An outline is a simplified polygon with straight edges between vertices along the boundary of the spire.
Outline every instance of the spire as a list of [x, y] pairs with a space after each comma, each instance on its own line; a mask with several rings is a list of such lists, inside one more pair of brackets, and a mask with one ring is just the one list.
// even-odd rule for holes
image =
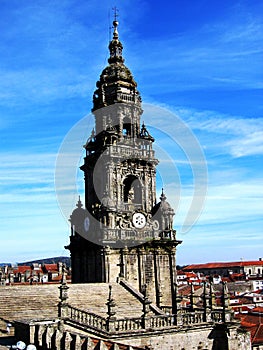
[[77, 203], [77, 205], [76, 203], [77, 208], [82, 208], [83, 206], [82, 201], [81, 203], [80, 195]]
[[[141, 98], [137, 88], [137, 84], [134, 79], [130, 70], [125, 66], [122, 54], [123, 46], [119, 39], [117, 15], [117, 9], [114, 7], [113, 36], [108, 46], [110, 54], [108, 61], [109, 65], [103, 69], [99, 80], [96, 84], [96, 89], [93, 96], [93, 107], [92, 112], [101, 108], [121, 102], [128, 104], [135, 104], [140, 110], [141, 106]], [[103, 125], [104, 131], [110, 125]], [[115, 124], [110, 123], [113, 127]]]
[[160, 198], [161, 201], [166, 201], [166, 197], [164, 193], [164, 189], [162, 187], [162, 192]]
[[124, 60], [122, 56], [122, 52], [123, 48], [122, 44], [119, 40], [119, 36], [117, 26], [118, 28], [119, 23], [117, 20], [117, 7], [113, 8], [114, 12], [114, 16], [113, 27], [114, 29], [113, 34], [113, 38], [109, 45], [110, 56], [108, 60], [109, 63], [115, 63], [119, 62], [123, 64]]

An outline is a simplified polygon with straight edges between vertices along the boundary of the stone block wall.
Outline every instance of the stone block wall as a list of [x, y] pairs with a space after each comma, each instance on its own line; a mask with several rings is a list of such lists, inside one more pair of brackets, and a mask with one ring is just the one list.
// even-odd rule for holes
[[39, 350], [78, 350], [113, 349], [117, 350], [121, 349], [134, 350], [144, 349], [151, 350], [251, 350], [250, 334], [239, 329], [238, 325], [233, 324], [226, 329], [223, 324], [214, 326], [208, 324], [189, 328], [166, 329], [143, 332], [130, 332], [119, 335], [115, 334], [106, 339], [104, 334], [101, 339], [98, 333], [94, 339], [94, 335], [88, 331], [83, 332], [63, 324], [58, 321], [34, 322], [25, 323], [21, 322], [16, 322], [16, 337], [28, 344], [35, 344]]

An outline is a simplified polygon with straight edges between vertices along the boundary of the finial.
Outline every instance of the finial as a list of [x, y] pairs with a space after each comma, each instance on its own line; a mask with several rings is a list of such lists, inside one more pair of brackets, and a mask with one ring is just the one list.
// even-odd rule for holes
[[114, 13], [114, 17], [113, 26], [114, 30], [113, 35], [113, 39], [118, 39], [118, 33], [117, 28], [119, 23], [118, 23], [117, 19], [119, 10], [118, 10], [116, 6], [113, 9]]
[[114, 12], [114, 16], [113, 27], [114, 29], [113, 33], [113, 37], [112, 41], [109, 44], [110, 56], [108, 60], [108, 61], [110, 64], [115, 63], [123, 63], [124, 61], [123, 57], [122, 56], [122, 51], [123, 47], [120, 41], [119, 40], [119, 36], [117, 28], [119, 23], [118, 24], [117, 18], [118, 14], [117, 13], [118, 11], [116, 7], [113, 8]]
[[160, 198], [161, 201], [165, 201], [166, 199], [166, 197], [164, 193], [164, 189], [162, 187], [162, 192]]
[[79, 208], [81, 208], [83, 205], [80, 199], [80, 195], [79, 194], [79, 198], [76, 206]]
[[116, 304], [112, 296], [112, 287], [113, 286], [109, 285], [109, 295], [108, 300], [106, 304], [108, 307], [107, 313], [108, 315], [108, 322], [116, 313], [115, 309], [116, 305]]

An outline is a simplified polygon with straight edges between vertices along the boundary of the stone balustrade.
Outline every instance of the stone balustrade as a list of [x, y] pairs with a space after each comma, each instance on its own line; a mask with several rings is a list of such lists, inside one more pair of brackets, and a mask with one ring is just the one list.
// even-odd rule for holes
[[70, 320], [80, 324], [89, 326], [89, 327], [97, 329], [106, 331], [108, 330], [107, 325], [107, 319], [93, 313], [78, 309], [78, 308], [67, 305], [68, 310], [68, 317]]
[[125, 319], [115, 320], [113, 321], [114, 329], [117, 332], [122, 332], [138, 330], [142, 329], [142, 327], [141, 318], [134, 318], [132, 319]]
[[174, 315], [157, 315], [159, 316], [155, 316], [149, 317], [146, 319], [148, 327], [151, 328], [165, 328], [170, 327], [175, 325], [176, 316]]
[[203, 310], [199, 310], [192, 312], [179, 312], [177, 316], [172, 314], [166, 315], [158, 315], [143, 317], [119, 319], [114, 318], [105, 318], [90, 312], [78, 309], [78, 308], [67, 305], [68, 311], [68, 321], [93, 329], [110, 333], [124, 333], [138, 331], [144, 329], [150, 330], [151, 329], [165, 329], [171, 327], [197, 326], [206, 323], [223, 323], [223, 315], [222, 310], [218, 310], [208, 311], [205, 315]]
[[154, 151], [152, 150], [143, 149], [143, 150], [135, 148], [133, 149], [129, 148], [124, 145], [118, 145], [112, 145], [107, 148], [109, 149], [105, 151], [105, 154], [108, 154], [112, 156], [114, 155], [118, 156], [121, 154], [122, 156], [126, 156], [128, 158], [134, 158], [140, 156], [140, 158], [150, 159], [154, 158]]
[[177, 320], [177, 322], [178, 324], [183, 326], [188, 325], [200, 324], [204, 322], [204, 312], [202, 311], [196, 311], [194, 312], [184, 313], [180, 315], [178, 315]]

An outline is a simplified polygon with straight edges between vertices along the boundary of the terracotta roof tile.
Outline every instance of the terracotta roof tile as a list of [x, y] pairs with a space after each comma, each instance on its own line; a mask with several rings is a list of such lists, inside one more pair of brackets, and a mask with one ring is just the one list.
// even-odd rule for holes
[[27, 271], [31, 271], [31, 269], [32, 271], [31, 266], [27, 266], [23, 265], [21, 266], [17, 266], [17, 267], [14, 271], [14, 273], [25, 273]]
[[[251, 339], [252, 345], [261, 344], [263, 343], [263, 325], [262, 316], [258, 314], [253, 314], [254, 309], [255, 310], [259, 308], [254, 308], [247, 314], [246, 315], [242, 314], [237, 315], [237, 318], [241, 319], [241, 325], [249, 331], [251, 335]], [[262, 307], [259, 309], [263, 309]]]
[[228, 262], [215, 262], [200, 264], [195, 264], [189, 265], [183, 268], [184, 271], [192, 270], [205, 269], [227, 268], [239, 267], [248, 266], [254, 266], [252, 265], [259, 266], [263, 266], [263, 260], [257, 260], [255, 261], [248, 261]]

